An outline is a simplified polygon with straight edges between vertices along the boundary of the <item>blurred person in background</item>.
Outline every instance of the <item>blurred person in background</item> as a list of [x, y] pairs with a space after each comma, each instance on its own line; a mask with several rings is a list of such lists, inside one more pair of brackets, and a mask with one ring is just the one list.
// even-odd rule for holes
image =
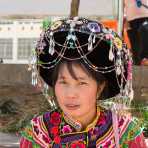
[[132, 50], [133, 50], [133, 54], [134, 64], [139, 65], [139, 64], [144, 65], [148, 65], [148, 0], [125, 0], [125, 11], [127, 26], [128, 26], [127, 29], [128, 36], [130, 41]]

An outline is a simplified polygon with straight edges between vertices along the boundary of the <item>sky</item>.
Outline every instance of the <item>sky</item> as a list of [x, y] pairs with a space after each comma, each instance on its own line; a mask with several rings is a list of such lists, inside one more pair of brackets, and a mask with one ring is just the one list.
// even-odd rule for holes
[[[71, 0], [0, 0], [0, 16], [11, 15], [60, 15], [58, 16], [65, 15], [69, 15], [70, 11], [70, 8]], [[80, 15], [99, 15], [97, 16], [106, 15], [114, 15], [116, 14], [113, 2], [117, 1], [119, 0], [80, 0], [79, 16]]]

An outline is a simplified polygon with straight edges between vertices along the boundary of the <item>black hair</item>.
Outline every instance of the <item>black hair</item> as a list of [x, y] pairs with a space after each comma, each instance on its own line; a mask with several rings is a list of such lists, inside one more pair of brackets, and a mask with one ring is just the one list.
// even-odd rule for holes
[[98, 85], [103, 83], [104, 81], [106, 84], [104, 90], [103, 90], [101, 95], [99, 99], [103, 99], [108, 96], [108, 87], [106, 78], [100, 73], [89, 67], [88, 64], [87, 64], [82, 60], [74, 60], [70, 61], [66, 60], [62, 60], [61, 62], [57, 64], [52, 74], [52, 83], [53, 89], [55, 85], [58, 78], [58, 75], [61, 68], [65, 65], [66, 65], [69, 72], [73, 79], [74, 78], [76, 81], [77, 79], [77, 77], [75, 71], [73, 69], [73, 65], [78, 65], [85, 71], [87, 75], [91, 77], [96, 81]]

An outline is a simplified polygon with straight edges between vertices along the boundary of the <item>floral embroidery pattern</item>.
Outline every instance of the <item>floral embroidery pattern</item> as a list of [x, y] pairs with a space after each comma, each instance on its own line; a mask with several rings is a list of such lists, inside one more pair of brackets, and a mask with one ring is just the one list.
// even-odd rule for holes
[[50, 123], [54, 124], [52, 125], [57, 125], [55, 126], [59, 125], [61, 121], [61, 117], [60, 113], [56, 112], [54, 112], [51, 114]]
[[48, 147], [49, 145], [50, 143], [51, 145], [52, 140], [48, 135], [46, 130], [43, 130], [42, 122], [43, 120], [42, 121], [42, 116], [41, 116], [34, 118], [31, 123], [32, 124], [33, 134], [33, 140], [35, 140], [37, 144], [38, 144], [43, 147]]
[[71, 133], [72, 131], [71, 127], [69, 125], [65, 125], [64, 127], [63, 125], [62, 131], [64, 134], [67, 133]]
[[81, 141], [79, 141], [72, 143], [70, 146], [70, 148], [86, 148], [85, 144]]
[[54, 139], [55, 144], [60, 144], [61, 140], [60, 136], [56, 136]]
[[[34, 141], [42, 147], [46, 147], [71, 148], [81, 148], [94, 147], [98, 147], [102, 146], [103, 148], [114, 147], [115, 147], [115, 142], [114, 135], [112, 131], [112, 115], [110, 111], [105, 110], [101, 109], [100, 111], [100, 115], [97, 122], [96, 126], [89, 128], [88, 131], [77, 133], [74, 127], [70, 125], [66, 122], [62, 116], [61, 112], [57, 110], [52, 111], [54, 112], [49, 112], [45, 114], [43, 118], [41, 117], [34, 118], [32, 121], [32, 127], [24, 132], [28, 134], [24, 136], [26, 137], [32, 141]], [[132, 137], [133, 137], [139, 133], [140, 133], [131, 122], [131, 120], [122, 117], [120, 120], [118, 117], [118, 122], [119, 130], [120, 128], [122, 132], [124, 127], [127, 131], [128, 132], [124, 132], [124, 136], [121, 132], [120, 135], [122, 136], [120, 139], [120, 143], [123, 145], [128, 140], [126, 139], [131, 138], [127, 136], [130, 132], [130, 137], [134, 129], [138, 133], [133, 133]], [[45, 131], [45, 128], [41, 125], [43, 125], [43, 121], [48, 130], [49, 131]], [[101, 139], [103, 136], [107, 139], [104, 141]], [[125, 128], [125, 124], [127, 121], [126, 126], [130, 129]], [[128, 123], [129, 126], [127, 126]]]
[[55, 126], [51, 128], [51, 134], [55, 135], [54, 136], [58, 134], [59, 132], [58, 126]]
[[106, 124], [106, 118], [104, 112], [100, 112], [100, 115], [97, 125], [101, 125]]

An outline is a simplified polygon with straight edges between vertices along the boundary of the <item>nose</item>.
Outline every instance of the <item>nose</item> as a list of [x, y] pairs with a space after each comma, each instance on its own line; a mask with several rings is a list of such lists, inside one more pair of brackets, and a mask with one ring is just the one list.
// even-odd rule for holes
[[66, 97], [69, 99], [74, 99], [78, 97], [78, 92], [76, 87], [74, 86], [71, 86], [67, 87], [67, 89], [65, 93], [66, 93]]

